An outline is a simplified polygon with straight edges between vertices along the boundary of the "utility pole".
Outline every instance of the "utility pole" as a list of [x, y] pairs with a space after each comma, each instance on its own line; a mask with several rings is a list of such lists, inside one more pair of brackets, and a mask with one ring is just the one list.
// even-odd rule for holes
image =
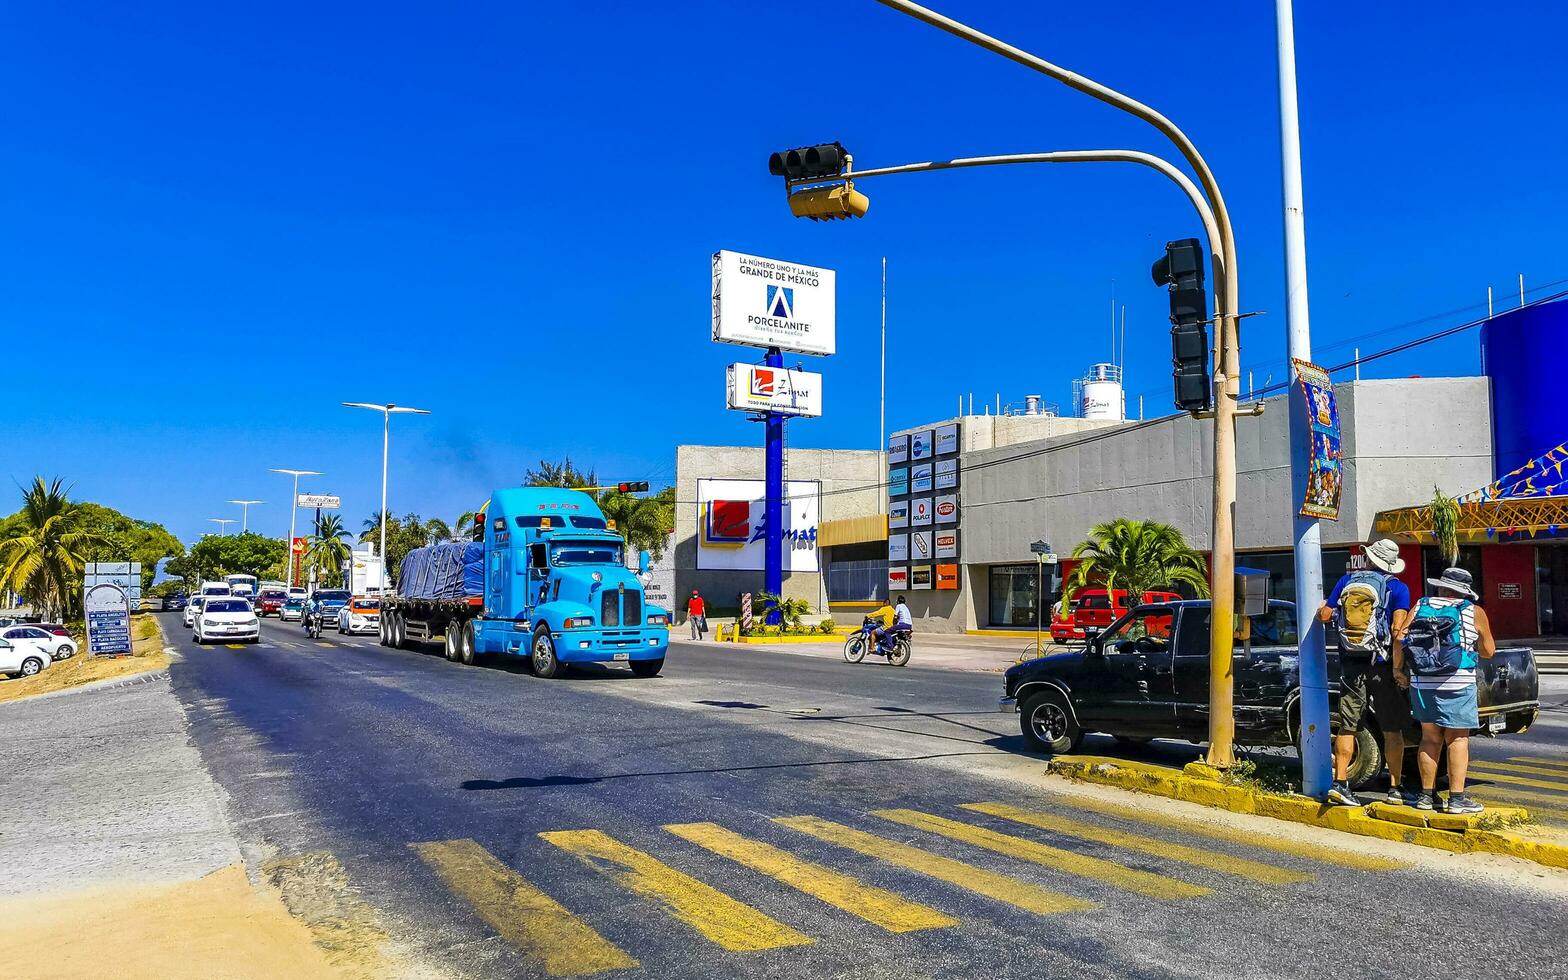
[[[1322, 562], [1319, 521], [1300, 514], [1296, 502], [1303, 498], [1310, 467], [1311, 428], [1302, 394], [1291, 392], [1290, 425], [1292, 456], [1294, 566], [1301, 693], [1299, 733], [1304, 795], [1323, 798], [1332, 782], [1331, 741], [1324, 628], [1315, 615], [1323, 602]], [[1287, 293], [1288, 354], [1293, 360], [1311, 361], [1310, 327], [1293, 24], [1292, 0], [1276, 0], [1282, 176]]]
[[237, 499], [228, 501], [232, 504], [242, 505], [242, 534], [248, 533], [248, 506], [261, 504], [265, 502], [261, 500], [242, 500]]
[[387, 515], [387, 486], [390, 414], [431, 414], [426, 410], [393, 404], [357, 403], [342, 402], [345, 407], [357, 407], [382, 412], [384, 417], [381, 484], [380, 535], [380, 552], [381, 566], [380, 585], [383, 592], [387, 586], [388, 576], [386, 553]]
[[[886, 370], [886, 305], [887, 283], [887, 261], [885, 255], [882, 259], [881, 335], [880, 362], [879, 427], [879, 436], [878, 451], [885, 453], [887, 448], [885, 424]], [[886, 498], [884, 494], [882, 498], [885, 506]], [[1521, 276], [1521, 296], [1523, 295]]]

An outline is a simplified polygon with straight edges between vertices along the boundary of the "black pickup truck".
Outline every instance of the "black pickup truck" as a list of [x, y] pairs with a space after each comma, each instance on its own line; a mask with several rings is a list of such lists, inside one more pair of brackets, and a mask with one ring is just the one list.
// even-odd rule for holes
[[[1077, 750], [1086, 732], [1103, 732], [1134, 743], [1156, 738], [1207, 741], [1209, 705], [1209, 604], [1204, 600], [1135, 607], [1090, 640], [1083, 651], [1052, 654], [1015, 665], [1006, 672], [1000, 710], [1020, 712], [1022, 733], [1036, 751], [1062, 755]], [[1297, 744], [1300, 720], [1299, 656], [1294, 603], [1274, 600], [1265, 614], [1245, 618], [1245, 625], [1235, 632], [1234, 709], [1237, 743], [1256, 747]], [[1479, 664], [1478, 693], [1482, 734], [1522, 733], [1538, 715], [1538, 679], [1532, 651], [1527, 647], [1506, 647]], [[1380, 772], [1383, 760], [1381, 734], [1369, 718], [1348, 774], [1352, 787], [1364, 785]], [[1339, 660], [1331, 637], [1327, 659], [1331, 706], [1338, 698]], [[1414, 726], [1406, 740], [1413, 747], [1419, 738]]]

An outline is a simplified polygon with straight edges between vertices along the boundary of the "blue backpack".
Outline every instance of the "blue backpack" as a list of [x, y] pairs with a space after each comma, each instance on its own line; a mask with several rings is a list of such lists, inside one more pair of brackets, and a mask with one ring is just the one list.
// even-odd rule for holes
[[1470, 603], [1462, 602], [1435, 608], [1423, 599], [1418, 602], [1406, 631], [1403, 641], [1409, 667], [1414, 674], [1427, 676], [1449, 674], [1461, 669], [1475, 666], [1474, 654], [1465, 649], [1463, 613]]

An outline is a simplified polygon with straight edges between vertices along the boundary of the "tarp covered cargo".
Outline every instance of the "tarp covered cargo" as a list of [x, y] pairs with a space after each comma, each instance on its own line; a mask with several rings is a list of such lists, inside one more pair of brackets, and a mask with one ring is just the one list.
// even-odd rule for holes
[[484, 577], [484, 545], [477, 542], [445, 542], [415, 549], [406, 556], [401, 564], [396, 593], [402, 597], [424, 599], [457, 599], [483, 595]]

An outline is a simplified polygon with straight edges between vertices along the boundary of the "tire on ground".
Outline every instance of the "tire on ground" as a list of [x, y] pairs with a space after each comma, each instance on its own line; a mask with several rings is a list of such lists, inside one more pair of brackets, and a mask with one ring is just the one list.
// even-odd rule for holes
[[449, 622], [443, 632], [443, 655], [449, 662], [460, 662], [460, 641], [459, 628], [455, 622]]
[[629, 661], [633, 675], [640, 678], [650, 678], [658, 675], [665, 662], [664, 657], [654, 660]]
[[459, 644], [458, 653], [460, 662], [467, 666], [473, 666], [478, 658], [475, 643], [475, 628], [472, 620], [464, 620], [459, 629]]
[[1354, 753], [1346, 773], [1347, 781], [1353, 790], [1361, 789], [1371, 783], [1382, 770], [1384, 757], [1381, 732], [1369, 720], [1355, 736]]
[[1055, 688], [1048, 689], [1029, 695], [1022, 703], [1020, 713], [1020, 727], [1026, 740], [1035, 751], [1056, 755], [1073, 753], [1081, 746], [1084, 734], [1064, 696]]
[[544, 678], [554, 678], [562, 672], [564, 666], [559, 660], [547, 626], [542, 624], [535, 631], [530, 648], [530, 665], [537, 676]]

